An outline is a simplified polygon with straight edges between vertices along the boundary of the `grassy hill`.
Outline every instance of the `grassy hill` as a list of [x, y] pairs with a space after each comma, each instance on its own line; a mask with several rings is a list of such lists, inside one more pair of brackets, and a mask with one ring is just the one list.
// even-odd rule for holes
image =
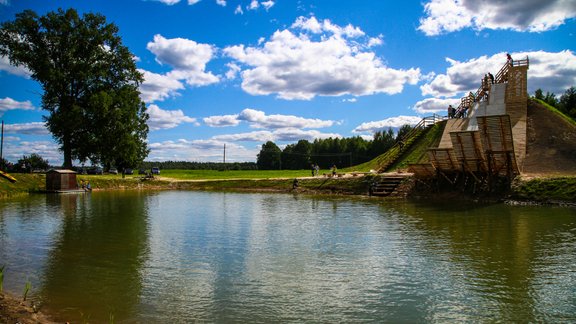
[[405, 141], [403, 149], [400, 145], [396, 145], [386, 152], [372, 160], [362, 164], [349, 168], [343, 169], [344, 172], [355, 171], [367, 172], [371, 170], [377, 170], [383, 172], [387, 172], [407, 169], [408, 164], [413, 163], [424, 163], [428, 161], [426, 150], [431, 147], [437, 147], [440, 141], [446, 124], [446, 120], [428, 127], [422, 128], [412, 136]]

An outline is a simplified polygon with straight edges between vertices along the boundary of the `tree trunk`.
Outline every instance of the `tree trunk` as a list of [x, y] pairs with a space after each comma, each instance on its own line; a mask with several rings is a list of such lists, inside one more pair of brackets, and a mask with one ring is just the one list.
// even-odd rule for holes
[[72, 150], [70, 140], [70, 136], [68, 132], [63, 137], [63, 146], [64, 160], [63, 167], [66, 168], [72, 168]]

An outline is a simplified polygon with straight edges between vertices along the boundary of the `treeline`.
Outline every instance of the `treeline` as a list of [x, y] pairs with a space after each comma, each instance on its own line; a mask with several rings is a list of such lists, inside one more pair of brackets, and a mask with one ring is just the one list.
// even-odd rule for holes
[[535, 92], [534, 98], [541, 100], [550, 105], [556, 108], [560, 111], [574, 120], [576, 120], [576, 88], [573, 86], [567, 89], [558, 99], [554, 93], [547, 92], [545, 95], [541, 89], [537, 89]]
[[157, 167], [163, 170], [171, 169], [186, 170], [258, 170], [256, 163], [252, 162], [235, 162], [231, 163], [211, 162], [199, 162], [177, 161], [167, 161], [159, 162], [143, 161], [140, 167], [141, 170], [149, 170], [153, 167]]
[[392, 147], [396, 142], [401, 140], [413, 128], [409, 125], [405, 125], [399, 129], [397, 136], [391, 128], [386, 131], [379, 131], [375, 133], [372, 140], [367, 140], [359, 136], [348, 138], [337, 138], [317, 139], [312, 142], [305, 140], [301, 140], [294, 144], [289, 144], [282, 151], [274, 142], [269, 141], [262, 145], [260, 152], [257, 157], [257, 165], [259, 170], [272, 170], [283, 169], [298, 170], [311, 168], [311, 164], [317, 164], [321, 168], [327, 169], [335, 165], [339, 168], [348, 167], [369, 161], [382, 154]]
[[3, 158], [0, 158], [0, 170], [2, 170], [11, 173], [16, 172], [27, 173], [35, 171], [45, 171], [51, 168], [48, 161], [40, 156], [39, 154], [33, 153], [28, 156], [25, 155], [14, 164], [8, 161]]

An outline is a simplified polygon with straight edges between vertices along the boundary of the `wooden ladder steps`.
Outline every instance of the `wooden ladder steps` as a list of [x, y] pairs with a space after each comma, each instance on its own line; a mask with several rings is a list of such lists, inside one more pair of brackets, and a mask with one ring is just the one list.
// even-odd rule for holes
[[387, 196], [391, 195], [405, 178], [401, 176], [386, 176], [372, 186], [370, 190], [370, 194], [376, 196]]

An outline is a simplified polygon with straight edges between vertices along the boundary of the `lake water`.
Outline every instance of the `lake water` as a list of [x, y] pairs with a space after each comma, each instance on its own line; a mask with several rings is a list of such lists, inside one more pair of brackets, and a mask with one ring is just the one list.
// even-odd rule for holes
[[444, 204], [345, 197], [317, 197], [282, 194], [263, 194], [163, 191], [159, 192], [95, 192], [91, 194], [41, 195], [0, 201], [0, 266], [5, 265], [4, 289], [20, 297], [27, 281], [32, 284], [31, 296], [45, 311], [64, 321], [100, 323], [139, 323], [242, 322], [257, 323], [454, 322], [576, 322], [576, 208], [530, 207], [449, 202]]

